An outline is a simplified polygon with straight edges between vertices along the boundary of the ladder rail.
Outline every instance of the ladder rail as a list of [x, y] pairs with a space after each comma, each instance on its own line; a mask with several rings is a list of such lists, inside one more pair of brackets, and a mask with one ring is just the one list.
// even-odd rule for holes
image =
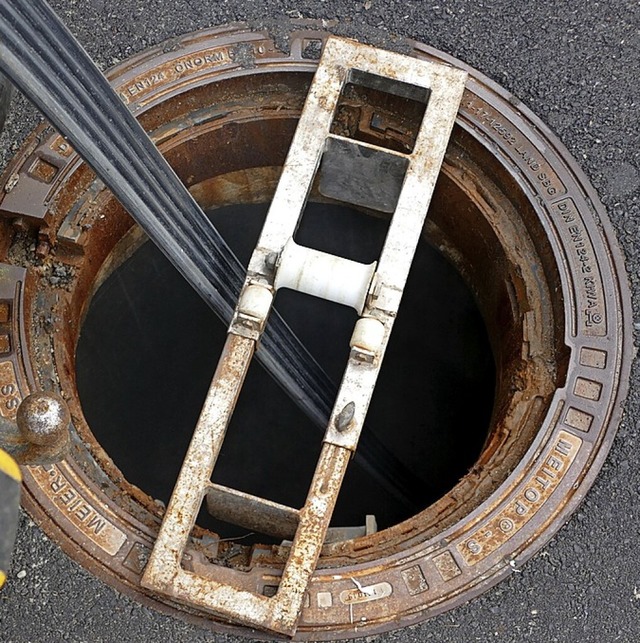
[[[143, 586], [205, 608], [226, 619], [290, 636], [295, 633], [309, 582], [313, 575], [349, 461], [355, 452], [412, 261], [467, 78], [464, 71], [376, 49], [339, 38], [328, 39], [259, 240], [250, 261], [246, 277], [221, 358], [142, 581]], [[211, 477], [228, 425], [257, 343], [266, 327], [281, 272], [289, 274], [283, 285], [295, 288], [304, 281], [307, 292], [343, 303], [350, 301], [360, 314], [351, 339], [351, 352], [324, 437], [322, 449], [303, 507], [297, 513], [297, 528], [276, 594], [268, 597], [242, 587], [231, 570], [212, 565], [206, 577], [187, 571], [180, 564], [204, 496], [215, 491]], [[368, 266], [292, 244], [309, 192], [327, 149], [326, 140], [337, 139], [330, 131], [340, 95], [353, 69], [383, 85], [386, 77], [409, 87], [423, 88], [428, 99], [413, 151], [407, 155], [377, 147], [378, 152], [405, 159], [405, 174], [379, 261]], [[359, 282], [347, 300], [333, 282], [342, 274]], [[376, 148], [347, 138], [347, 145]]]

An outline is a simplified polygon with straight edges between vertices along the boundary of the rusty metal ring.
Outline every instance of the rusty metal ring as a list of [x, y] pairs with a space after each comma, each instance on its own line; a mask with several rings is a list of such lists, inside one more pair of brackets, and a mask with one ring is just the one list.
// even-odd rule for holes
[[[335, 639], [379, 632], [412, 624], [462, 603], [504, 578], [538, 550], [568, 518], [592, 483], [610, 447], [626, 392], [631, 358], [629, 296], [622, 262], [604, 210], [586, 179], [551, 132], [516, 99], [471, 68], [471, 75], [424, 235], [452, 260], [474, 291], [491, 338], [499, 379], [491, 432], [476, 466], [449, 493], [419, 514], [380, 533], [326, 547], [311, 585], [297, 635], [298, 639]], [[25, 504], [34, 518], [73, 558], [116, 587], [173, 614], [186, 615], [213, 629], [256, 635], [145, 592], [139, 582], [163, 509], [126, 481], [94, 437], [83, 416], [75, 384], [74, 351], [84, 313], [97, 286], [144, 240], [136, 227], [60, 136], [44, 125], [33, 133], [3, 177], [0, 301], [0, 415], [13, 419], [19, 401], [33, 390], [55, 388], [68, 400], [74, 426], [72, 456], [60, 463], [25, 470]], [[269, 200], [326, 33], [293, 26], [285, 53], [268, 34], [237, 27], [204, 31], [140, 55], [110, 73], [111, 81], [204, 207]], [[276, 556], [256, 561], [246, 575], [257, 591], [269, 592], [280, 563]], [[423, 45], [412, 43], [414, 55], [465, 66]], [[234, 154], [222, 154], [231, 132], [237, 144]], [[197, 558], [202, 532], [195, 531], [192, 551]]]

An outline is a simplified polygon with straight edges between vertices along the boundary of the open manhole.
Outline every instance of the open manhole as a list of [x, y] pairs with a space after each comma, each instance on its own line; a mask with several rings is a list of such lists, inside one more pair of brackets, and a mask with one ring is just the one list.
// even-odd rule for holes
[[[226, 328], [152, 243], [145, 243], [133, 256], [113, 271], [93, 298], [82, 326], [76, 353], [76, 380], [84, 414], [95, 436], [129, 482], [167, 504], [226, 337]], [[366, 515], [375, 515], [378, 529], [389, 527], [434, 503], [466, 474], [481, 452], [489, 428], [495, 387], [493, 358], [481, 315], [468, 288], [451, 263], [424, 241], [419, 251], [402, 307], [409, 312], [399, 317], [366, 425], [394, 454], [415, 483], [402, 500], [394, 495], [356, 462], [349, 470], [332, 523], [339, 526], [364, 525]], [[322, 434], [257, 363], [244, 387], [213, 480], [289, 506], [302, 506], [307, 491], [304, 482], [313, 474]], [[278, 297], [277, 308], [334, 381], [340, 381], [356, 311], [285, 290]], [[377, 254], [387, 228], [386, 221], [335, 205], [310, 204], [298, 239], [309, 239], [367, 263]], [[210, 215], [238, 257], [249, 258], [266, 214], [266, 204], [222, 207]], [[241, 536], [244, 544], [265, 536], [248, 534], [234, 525], [217, 524], [203, 511], [198, 524], [214, 529], [222, 538]], [[416, 315], [432, 320], [429, 334], [415, 321]], [[409, 352], [413, 367], [403, 366]]]
[[[336, 526], [356, 526], [376, 514], [379, 531], [325, 545], [305, 599], [296, 638], [314, 640], [346, 638], [405, 626], [451, 608], [487, 589], [520, 565], [551, 537], [581, 500], [603, 462], [616, 429], [630, 365], [628, 295], [622, 263], [604, 211], [585, 178], [545, 126], [512, 97], [472, 69], [437, 187], [392, 345], [370, 413], [372, 434], [401, 470], [402, 479], [411, 482], [408, 497], [398, 498], [354, 462], [334, 519]], [[175, 615], [185, 614], [216, 630], [257, 634], [143, 589], [139, 584], [225, 332], [157, 254], [123, 210], [56, 132], [42, 125], [25, 144], [4, 175], [0, 339], [0, 414], [12, 420], [19, 401], [32, 390], [57, 388], [69, 402], [74, 425], [72, 455], [61, 463], [27, 469], [25, 503], [32, 516], [72, 557], [114, 586]], [[168, 48], [151, 50], [118, 67], [110, 76], [122, 99], [132, 108], [195, 197], [242, 255], [250, 253], [284, 161], [326, 33], [293, 28], [287, 53], [279, 50], [268, 34], [235, 28], [199, 32]], [[321, 437], [256, 369], [233, 425], [222, 474], [225, 484], [293, 505], [300, 502]], [[243, 571], [247, 587], [266, 596], [276, 590], [287, 546], [201, 516], [191, 536], [185, 564], [196, 567], [206, 560]], [[343, 244], [346, 252], [377, 252], [376, 229], [387, 223], [365, 210], [346, 209], [312, 192], [307, 235], [319, 244]], [[365, 141], [403, 147], [411, 133], [411, 117], [400, 98], [380, 101], [375, 92], [355, 91], [347, 96], [342, 114], [344, 127]], [[277, 303], [329, 372], [340, 373], [345, 358], [339, 347], [352, 322], [337, 311], [326, 325], [313, 325], [322, 304], [291, 297]], [[465, 68], [463, 64], [418, 43], [413, 55]]]

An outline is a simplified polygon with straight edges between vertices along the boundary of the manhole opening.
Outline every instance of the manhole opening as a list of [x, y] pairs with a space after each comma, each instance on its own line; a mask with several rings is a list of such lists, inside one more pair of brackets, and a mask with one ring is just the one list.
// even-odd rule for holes
[[[481, 504], [518, 465], [538, 431], [556, 387], [564, 380], [566, 371], [562, 304], [557, 270], [532, 206], [521, 197], [521, 188], [496, 158], [461, 127], [456, 125], [432, 201], [423, 234], [442, 264], [450, 263], [458, 283], [466, 283], [482, 317], [491, 349], [476, 381], [463, 370], [462, 379], [450, 375], [452, 345], [466, 346], [455, 338], [456, 324], [436, 318], [428, 302], [437, 301], [427, 288], [444, 283], [443, 311], [456, 289], [444, 281], [435, 267], [413, 268], [411, 277], [422, 306], [398, 319], [416, 328], [448, 328], [448, 337], [423, 331], [421, 341], [434, 340], [434, 355], [419, 355], [410, 334], [397, 325], [383, 372], [403, 374], [379, 385], [395, 404], [374, 401], [369, 417], [380, 417], [382, 436], [392, 450], [403, 450], [423, 481], [410, 486], [422, 496], [412, 509], [403, 509], [352, 467], [335, 515], [334, 526], [361, 526], [367, 513], [375, 514], [383, 531], [377, 536], [353, 542], [359, 560], [368, 560], [421, 538], [436, 536]], [[249, 239], [246, 205], [266, 203], [272, 198], [308, 86], [303, 75], [283, 74], [227, 80], [191, 91], [188, 103], [177, 95], [142, 116], [167, 158], [203, 208], [210, 210], [233, 244], [233, 236]], [[112, 406], [104, 394], [92, 410], [85, 399], [75, 409], [80, 437], [92, 446], [101, 468], [99, 483], [113, 491], [114, 502], [145, 520], [163, 515], [151, 498], [167, 502], [222, 344], [223, 326], [210, 318], [220, 334], [217, 348], [207, 355], [195, 330], [204, 320], [195, 313], [171, 323], [172, 332], [146, 351], [157, 358], [152, 374], [157, 388], [146, 392], [151, 410], [140, 409], [130, 431], [109, 424], [101, 428], [94, 420], [131, 416], [146, 377], [132, 375], [126, 391]], [[106, 225], [92, 227], [84, 252], [94, 260], [83, 265], [70, 309], [73, 321], [64, 337], [67, 370], [81, 379], [101, 361], [86, 360], [86, 367], [76, 367], [75, 354], [81, 362], [83, 347], [77, 347], [79, 328], [94, 315], [98, 289], [142, 243], [141, 232], [106, 194], [99, 203]], [[421, 440], [411, 441], [398, 428], [411, 391], [424, 410], [421, 419], [433, 417], [423, 383], [414, 374], [423, 372], [437, 373], [429, 385], [444, 388], [447, 413], [468, 413], [460, 423], [464, 430], [480, 427], [476, 444], [446, 429], [444, 421], [434, 431], [412, 422]], [[284, 489], [288, 474], [294, 482], [290, 486], [303, 495], [309, 479], [297, 454], [292, 466], [266, 466], [267, 455], [250, 442], [242, 425], [238, 434], [246, 449], [243, 468], [230, 468], [245, 483], [228, 485], [247, 489], [247, 470], [254, 461], [262, 460], [261, 468]], [[130, 285], [127, 296], [137, 298], [141, 291], [167, 288], [158, 298], [162, 305], [149, 315], [155, 322], [186, 308], [173, 297], [184, 281], [174, 272], [173, 283], [148, 260], [149, 286]], [[106, 358], [118, 352], [126, 357], [111, 378], [119, 381], [132, 371], [131, 355], [151, 342], [146, 334], [126, 346], [105, 342], [106, 332], [94, 335]], [[152, 438], [137, 428], [142, 421], [160, 425], [170, 419], [169, 436], [182, 436], [184, 448], [178, 449], [156, 428]], [[338, 253], [336, 234], [321, 242], [301, 229], [301, 243]], [[233, 539], [244, 535], [243, 530], [215, 525], [203, 513], [197, 523]], [[412, 362], [392, 364], [393, 342], [405, 342]], [[446, 444], [459, 468], [452, 468], [445, 457], [432, 458], [438, 439]], [[303, 434], [313, 435], [309, 455], [319, 448], [319, 434], [296, 425], [292, 445]], [[179, 367], [173, 357], [184, 354], [186, 342], [193, 342], [194, 359]], [[200, 360], [209, 369], [199, 382], [186, 386]], [[325, 230], [332, 231], [339, 216], [333, 209], [323, 213]], [[147, 457], [155, 483], [142, 480], [141, 453]], [[248, 259], [261, 225], [256, 223], [251, 241], [236, 253]], [[334, 333], [316, 329], [312, 340], [323, 339], [335, 346]], [[251, 484], [250, 491], [278, 501], [267, 489]], [[309, 196], [310, 202], [328, 201], [315, 186]], [[127, 327], [139, 316], [145, 329], [144, 317], [121, 312]], [[214, 345], [214, 331], [206, 327], [201, 336]], [[343, 510], [345, 501], [357, 509], [355, 517]], [[302, 335], [313, 326], [302, 322], [297, 332]], [[277, 445], [284, 435], [281, 431], [271, 445]], [[303, 223], [317, 206], [308, 207]], [[116, 313], [107, 306], [107, 313], [115, 321]], [[176, 390], [170, 396], [160, 384]], [[416, 448], [414, 442], [424, 445], [427, 453]], [[124, 433], [129, 441], [122, 446], [120, 438]], [[280, 308], [288, 293], [280, 293]], [[242, 209], [224, 209], [233, 203]], [[87, 384], [80, 381], [81, 396]], [[234, 154], [218, 153], [233, 148]], [[376, 509], [367, 508], [376, 499]], [[229, 440], [236, 432], [232, 424]]]
[[[127, 480], [162, 502], [168, 501], [222, 347], [226, 329], [152, 244], [146, 243], [107, 277], [92, 299], [83, 324], [76, 352], [77, 385], [84, 413], [95, 436]], [[450, 262], [426, 242], [421, 241], [367, 421], [367, 427], [421, 483], [413, 494], [419, 509], [430, 505], [455, 485], [474, 465], [487, 438], [494, 401], [495, 369], [487, 332], [470, 290]], [[295, 507], [302, 505], [321, 444], [322, 432], [312, 425], [255, 361], [245, 385], [214, 474], [213, 481]], [[357, 314], [348, 308], [284, 290], [278, 294], [277, 308], [332, 378], [338, 382], [347, 358], [348, 342]], [[306, 209], [301, 236], [353, 256], [354, 248], [365, 256], [378, 247], [387, 232], [387, 222], [342, 206], [312, 203]], [[367, 514], [375, 514], [380, 529], [409, 518], [409, 512], [355, 463], [346, 476], [332, 524], [336, 526], [363, 526]], [[248, 261], [267, 209], [266, 204], [229, 206], [210, 213], [217, 226], [241, 260]], [[226, 537], [245, 537], [242, 529], [215, 521], [202, 511], [197, 523]]]

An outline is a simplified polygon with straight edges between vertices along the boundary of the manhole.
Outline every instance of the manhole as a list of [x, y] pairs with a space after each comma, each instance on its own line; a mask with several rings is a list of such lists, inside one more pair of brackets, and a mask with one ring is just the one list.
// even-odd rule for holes
[[[630, 367], [628, 294], [622, 264], [606, 215], [585, 178], [545, 126], [512, 97], [472, 69], [424, 233], [424, 242], [451, 263], [471, 294], [483, 321], [475, 341], [486, 331], [495, 369], [483, 358], [487, 376], [454, 380], [445, 404], [467, 406], [465, 436], [473, 436], [477, 445], [454, 444], [451, 462], [457, 464], [434, 496], [415, 488], [418, 508], [409, 515], [392, 511], [376, 533], [326, 545], [306, 596], [296, 637], [317, 640], [353, 637], [405, 626], [451, 608], [480, 593], [517, 568], [552, 536], [581, 500], [603, 462], [615, 432]], [[0, 414], [12, 420], [19, 401], [32, 390], [58, 388], [69, 402], [74, 424], [72, 454], [66, 461], [25, 470], [25, 504], [36, 521], [75, 559], [114, 586], [175, 615], [185, 615], [217, 630], [256, 634], [142, 589], [140, 580], [164, 510], [157, 491], [116, 466], [121, 456], [104, 448], [109, 439], [86, 419], [78, 389], [76, 351], [84, 322], [88, 329], [101, 296], [147, 249], [141, 232], [60, 137], [44, 125], [27, 142], [4, 174], [0, 340]], [[268, 34], [235, 28], [205, 31], [136, 57], [110, 73], [114, 87], [143, 123], [201, 205], [243, 236], [245, 216], [272, 196], [326, 33], [293, 27], [289, 52], [280, 51]], [[193, 531], [186, 562], [194, 567], [209, 559], [242, 570], [253, 591], [269, 595], [277, 585], [284, 557], [281, 545], [222, 538], [204, 524]], [[410, 119], [393, 100], [380, 104], [373, 93], [355, 91], [344, 104], [344, 125], [368, 140], [403, 146], [411, 129]], [[393, 441], [420, 440], [420, 428], [408, 434], [395, 428], [391, 412], [377, 438], [401, 459], [414, 456]], [[406, 347], [408, 368], [419, 377], [431, 368], [428, 360]], [[413, 55], [460, 66], [464, 65], [422, 45], [414, 44]], [[179, 418], [189, 407], [179, 393], [166, 400], [168, 416]], [[429, 292], [426, 282], [445, 272], [416, 276], [415, 307]], [[80, 342], [83, 370], [112, 368], [89, 355]], [[445, 413], [421, 438], [453, 431]], [[166, 352], [178, 350], [187, 328], [176, 328]], [[407, 465], [424, 481], [431, 474], [418, 458]], [[148, 451], [165, 467], [167, 454], [150, 440]], [[425, 308], [420, 324], [442, 323]], [[130, 314], [126, 306], [113, 307], [102, 315]], [[157, 378], [174, 368], [168, 356]], [[187, 370], [181, 386], [193, 396]], [[369, 495], [357, 484], [361, 507]]]

